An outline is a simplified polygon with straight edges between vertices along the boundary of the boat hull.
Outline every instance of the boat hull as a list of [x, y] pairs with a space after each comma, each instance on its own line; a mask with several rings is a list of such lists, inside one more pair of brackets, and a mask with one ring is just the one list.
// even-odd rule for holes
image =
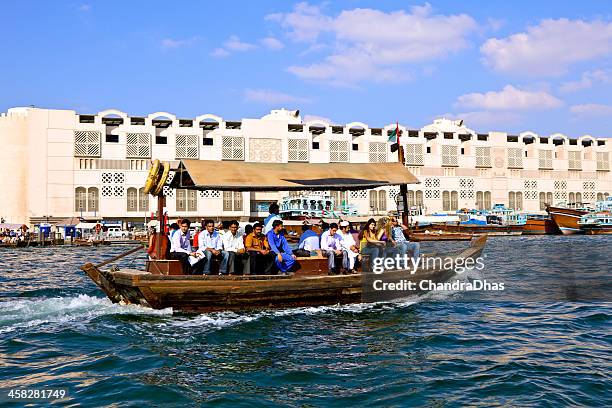
[[523, 231], [522, 225], [510, 225], [506, 226], [490, 225], [462, 225], [442, 224], [438, 225], [434, 224], [429, 228], [435, 231], [440, 230], [446, 232], [475, 235], [480, 235], [485, 234], [489, 236], [521, 236]]
[[527, 219], [526, 223], [523, 227], [523, 235], [537, 235], [556, 234], [561, 233], [552, 219]]
[[569, 235], [576, 234], [582, 232], [578, 224], [578, 222], [583, 215], [587, 214], [587, 211], [567, 208], [548, 206], [547, 211], [563, 235]]
[[[156, 309], [171, 308], [176, 311], [200, 313], [227, 310], [246, 310], [358, 303], [393, 299], [382, 299], [369, 293], [367, 289], [372, 280], [383, 276], [370, 273], [363, 273], [348, 275], [291, 276], [268, 275], [222, 276], [162, 275], [131, 269], [116, 271], [105, 271], [91, 264], [86, 264], [81, 268], [105, 293], [115, 303], [135, 304]], [[454, 269], [427, 269], [419, 268], [413, 275], [409, 270], [389, 271], [384, 272], [385, 279], [417, 282], [427, 280], [437, 283], [445, 282], [455, 274]], [[483, 236], [472, 241], [469, 248], [454, 255], [455, 259], [474, 259], [480, 256], [486, 243], [487, 237]], [[417, 289], [408, 294], [419, 294], [426, 291]]]
[[612, 225], [606, 225], [604, 226], [581, 226], [581, 229], [585, 234], [590, 235], [612, 235]]

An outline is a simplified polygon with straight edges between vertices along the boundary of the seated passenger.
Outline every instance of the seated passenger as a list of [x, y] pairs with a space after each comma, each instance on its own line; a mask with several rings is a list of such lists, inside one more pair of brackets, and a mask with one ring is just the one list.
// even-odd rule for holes
[[203, 259], [204, 264], [202, 270], [205, 275], [210, 275], [211, 264], [214, 258], [220, 259], [222, 260], [218, 275], [227, 274], [227, 256], [223, 250], [223, 246], [220, 234], [215, 229], [213, 220], [209, 219], [205, 221], [204, 229], [200, 234], [198, 239], [199, 247], [197, 252]]
[[347, 221], [342, 221], [340, 224], [340, 233], [339, 233], [342, 238], [341, 244], [343, 255], [343, 266], [344, 270], [350, 273], [356, 273], [355, 268], [355, 264], [356, 260], [360, 260], [361, 256], [353, 236], [350, 231], [350, 223]]
[[398, 251], [398, 253], [402, 258], [408, 251], [412, 251], [412, 256], [414, 260], [415, 266], [419, 259], [420, 251], [420, 244], [417, 242], [411, 242], [406, 239], [404, 232], [407, 228], [405, 225], [399, 223], [398, 219], [395, 217], [391, 217], [392, 229], [392, 238]]
[[248, 235], [245, 240], [245, 245], [249, 255], [250, 270], [250, 274], [257, 274], [261, 271], [264, 275], [268, 275], [272, 274], [275, 261], [275, 254], [271, 252], [267, 237], [262, 233], [263, 227], [260, 223], [255, 223], [253, 226], [253, 232]]
[[342, 255], [342, 245], [341, 247], [342, 238], [338, 233], [337, 235], [338, 225], [335, 223], [331, 223], [329, 226], [329, 230], [321, 234], [321, 248], [323, 255], [328, 258], [328, 264], [329, 272], [332, 273], [336, 272], [337, 268], [335, 259], [337, 255], [338, 256]]
[[298, 245], [298, 249], [307, 251], [311, 252], [313, 251], [320, 250], [320, 237], [316, 232], [311, 229], [311, 225], [305, 223], [302, 227], [302, 233]]
[[385, 242], [378, 239], [376, 231], [376, 222], [372, 217], [364, 225], [359, 235], [360, 245], [360, 253], [363, 255], [368, 255], [370, 258], [370, 270], [376, 258], [382, 257], [385, 246]]
[[294, 265], [296, 258], [288, 244], [287, 241], [282, 232], [283, 228], [283, 223], [281, 219], [277, 219], [272, 222], [272, 230], [267, 233], [266, 236], [272, 252], [275, 254], [276, 258], [275, 263], [282, 275], [288, 273]]
[[236, 274], [236, 269], [235, 264], [238, 263], [240, 272], [244, 272], [244, 266], [248, 256], [245, 251], [244, 242], [242, 235], [238, 233], [239, 224], [236, 220], [232, 220], [229, 224], [228, 232], [222, 235], [223, 248], [225, 252], [222, 265], [220, 269], [228, 271], [230, 275]]
[[196, 256], [196, 253], [192, 249], [190, 241], [190, 233], [189, 229], [191, 222], [187, 219], [181, 220], [180, 229], [171, 236], [170, 259], [178, 260], [182, 262], [183, 266], [183, 270], [185, 274], [191, 274], [195, 272], [189, 261], [189, 256]]

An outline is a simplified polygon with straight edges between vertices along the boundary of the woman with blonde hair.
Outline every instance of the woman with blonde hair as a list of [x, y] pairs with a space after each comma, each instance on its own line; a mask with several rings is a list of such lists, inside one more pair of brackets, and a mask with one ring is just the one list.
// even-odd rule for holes
[[363, 255], [368, 255], [370, 258], [370, 271], [375, 259], [383, 256], [385, 244], [383, 241], [379, 240], [376, 227], [376, 222], [372, 217], [363, 226], [358, 237], [359, 238], [360, 252]]

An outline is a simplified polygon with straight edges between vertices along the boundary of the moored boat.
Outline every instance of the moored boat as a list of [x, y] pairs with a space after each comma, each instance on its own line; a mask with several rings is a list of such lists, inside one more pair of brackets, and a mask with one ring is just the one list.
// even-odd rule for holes
[[556, 234], [560, 233], [560, 232], [555, 223], [550, 216], [546, 215], [538, 214], [527, 214], [526, 222], [523, 227], [523, 235], [537, 235]]
[[582, 216], [578, 222], [579, 227], [585, 234], [592, 235], [608, 235], [612, 234], [612, 213], [609, 211], [600, 212], [592, 213]]
[[472, 234], [464, 233], [442, 232], [444, 231], [434, 232], [428, 232], [411, 232], [409, 235], [409, 240], [417, 242], [432, 241], [467, 241], [471, 240], [475, 236]]
[[567, 235], [575, 234], [581, 232], [578, 222], [582, 216], [586, 215], [589, 211], [585, 209], [559, 206], [547, 206], [546, 210], [562, 234]]
[[[188, 312], [203, 312], [223, 310], [241, 310], [354, 303], [380, 301], [383, 295], [372, 292], [371, 281], [381, 278], [397, 282], [445, 282], [455, 275], [454, 265], [465, 265], [466, 260], [478, 258], [484, 249], [487, 236], [475, 238], [466, 249], [444, 255], [437, 253], [435, 257], [452, 262], [425, 263], [416, 268], [389, 270], [380, 275], [370, 272], [377, 265], [364, 255], [362, 272], [348, 275], [329, 275], [326, 258], [321, 256], [298, 258], [292, 273], [285, 275], [258, 275], [252, 270], [250, 275], [232, 276], [184, 275], [179, 261], [164, 259], [163, 238], [160, 234], [156, 240], [155, 259], [147, 261], [145, 270], [108, 268], [112, 262], [143, 249], [139, 247], [97, 265], [88, 263], [80, 267], [104, 292], [115, 303], [136, 304], [157, 309], [168, 308]], [[400, 163], [355, 164], [344, 163], [322, 164], [289, 163], [247, 163], [189, 160], [180, 162], [169, 188], [201, 190], [213, 189], [239, 191], [354, 190], [417, 182], [416, 178]], [[153, 191], [158, 198], [158, 207], [163, 209], [165, 202], [163, 192], [170, 164], [160, 166], [158, 161], [151, 169], [144, 192]], [[419, 288], [409, 294], [418, 294], [428, 290]], [[407, 296], [398, 291], [396, 297]]]

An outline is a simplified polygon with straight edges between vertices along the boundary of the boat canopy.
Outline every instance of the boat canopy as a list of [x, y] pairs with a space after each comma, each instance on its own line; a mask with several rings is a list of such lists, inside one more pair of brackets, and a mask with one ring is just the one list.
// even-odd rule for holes
[[360, 190], [392, 185], [419, 183], [418, 179], [400, 163], [270, 163], [234, 161], [182, 160], [179, 164], [175, 175], [170, 184], [171, 188], [196, 190], [281, 191], [318, 190]]

